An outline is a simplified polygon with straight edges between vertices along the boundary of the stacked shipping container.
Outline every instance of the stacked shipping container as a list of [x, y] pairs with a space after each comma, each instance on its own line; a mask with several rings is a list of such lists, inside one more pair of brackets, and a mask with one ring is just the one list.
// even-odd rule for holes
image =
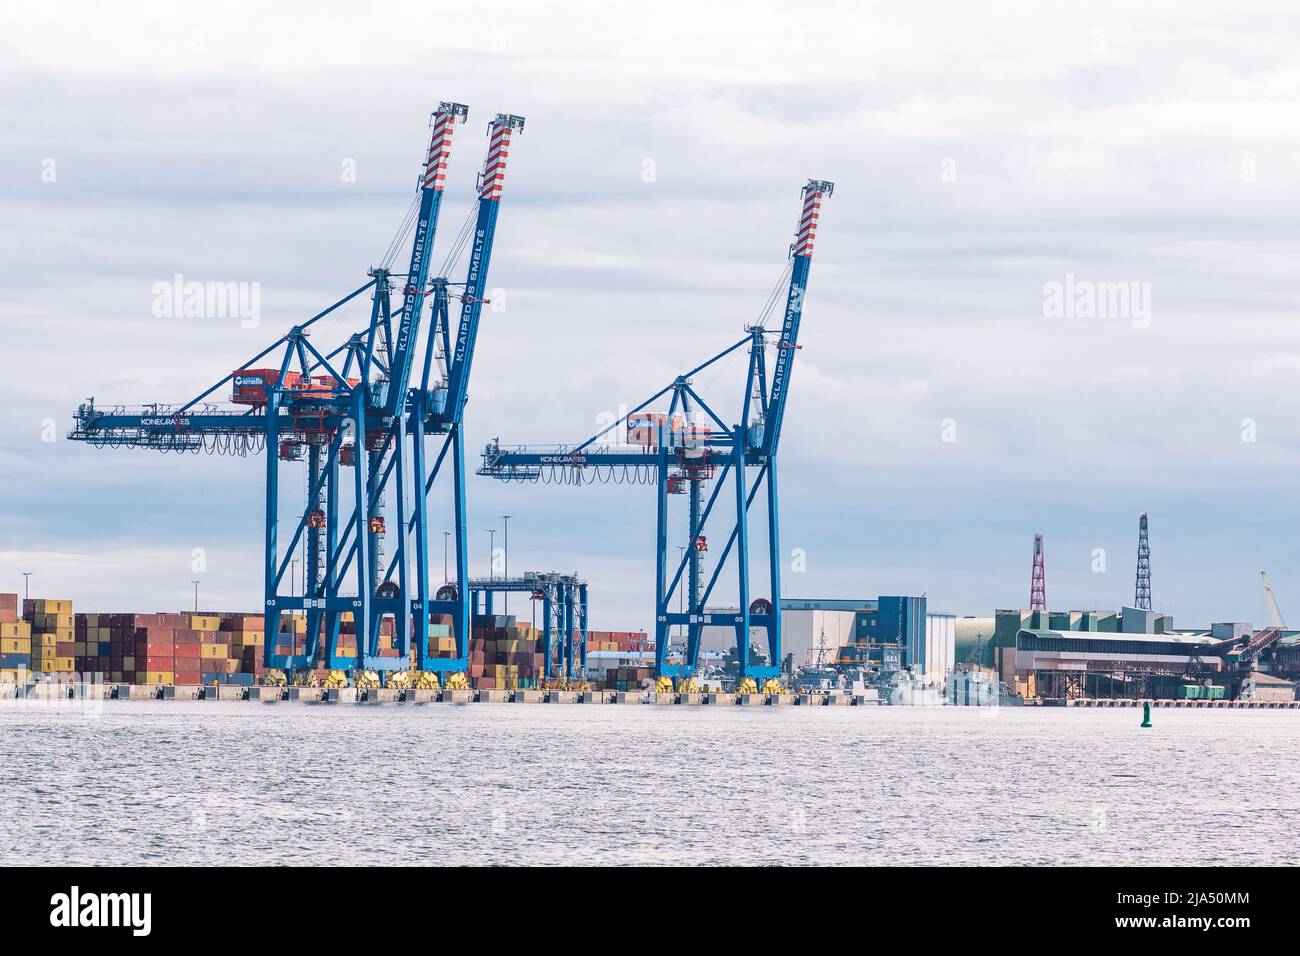
[[30, 622], [19, 619], [16, 593], [2, 593], [0, 597], [0, 681], [22, 682], [27, 680], [31, 670], [32, 631]]
[[645, 632], [589, 631], [587, 647], [588, 653], [588, 668], [595, 676], [598, 683], [605, 689], [631, 691], [640, 690], [653, 680], [653, 670], [648, 660], [653, 654], [655, 645]]
[[71, 601], [59, 599], [25, 599], [23, 603], [23, 617], [31, 625], [31, 671], [39, 673], [66, 673], [75, 670], [75, 627]]
[[[73, 672], [107, 681], [159, 685], [254, 684], [264, 674], [263, 655], [268, 634], [266, 617], [258, 614], [124, 613], [73, 613], [71, 601], [56, 599], [25, 599], [19, 618], [17, 594], [0, 593], [0, 680], [22, 682], [37, 674]], [[480, 616], [473, 619], [467, 675], [475, 688], [508, 689], [537, 686], [544, 672], [539, 632], [510, 616]], [[586, 650], [612, 656], [630, 655], [625, 664], [653, 651], [654, 645], [645, 632], [591, 631]], [[301, 655], [306, 647], [306, 617], [286, 613], [273, 623], [277, 653]], [[435, 615], [429, 626], [431, 656], [448, 658], [456, 656], [450, 618]], [[606, 674], [607, 687], [637, 690], [652, 677], [649, 665], [615, 667]], [[337, 654], [349, 659], [357, 657], [357, 638], [352, 614], [343, 614]], [[381, 620], [378, 655], [398, 658], [392, 617]], [[322, 679], [329, 670], [319, 658], [314, 672]], [[574, 674], [580, 663], [579, 649], [575, 647]]]
[[537, 634], [530, 625], [517, 622], [512, 615], [475, 616], [472, 623], [468, 676], [473, 687], [481, 689], [512, 689], [534, 686], [544, 671], [541, 649]]

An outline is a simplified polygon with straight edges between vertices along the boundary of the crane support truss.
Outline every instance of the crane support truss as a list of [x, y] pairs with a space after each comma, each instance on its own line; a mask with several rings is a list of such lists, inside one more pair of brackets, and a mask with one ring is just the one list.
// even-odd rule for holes
[[[679, 377], [606, 428], [577, 445], [543, 449], [503, 448], [497, 440], [486, 447], [478, 474], [508, 481], [538, 481], [571, 484], [618, 482], [651, 484], [656, 490], [655, 594], [656, 674], [683, 677], [697, 670], [703, 627], [718, 626], [734, 630], [741, 678], [776, 677], [781, 657], [779, 507], [777, 484], [777, 452], [799, 331], [821, 202], [833, 193], [833, 183], [810, 179], [801, 192], [801, 215], [790, 251], [790, 277], [780, 329], [750, 326], [743, 338]], [[748, 350], [748, 368], [738, 424], [727, 424], [705, 401], [691, 384], [694, 376], [743, 348]], [[768, 574], [762, 597], [751, 593], [750, 512], [761, 490], [765, 495], [760, 523], [765, 524]], [[688, 495], [686, 533], [681, 555], [670, 563], [670, 495]], [[708, 603], [733, 553], [738, 610], [711, 610]], [[705, 584], [703, 565], [710, 546], [704, 532], [714, 514], [728, 531]], [[755, 666], [750, 660], [750, 634], [755, 629], [764, 632], [768, 664]], [[687, 638], [681, 663], [667, 662], [670, 631], [684, 628]], [[769, 380], [766, 357], [769, 346], [778, 354]], [[666, 413], [650, 411], [667, 403]]]
[[[408, 272], [398, 275], [383, 267], [371, 269], [367, 283], [301, 324], [207, 390], [183, 405], [100, 409], [92, 398], [78, 408], [70, 438], [101, 446], [238, 454], [266, 451], [264, 593], [268, 622], [264, 661], [269, 668], [308, 668], [323, 660], [330, 668], [388, 671], [410, 667], [412, 641], [418, 667], [435, 672], [461, 671], [467, 665], [470, 619], [463, 416], [511, 136], [525, 125], [522, 117], [500, 113], [488, 126], [489, 149], [479, 181], [468, 276], [463, 284], [430, 274], [429, 262], [437, 228], [455, 125], [469, 115], [465, 105], [443, 102], [431, 118], [432, 137], [419, 184]], [[430, 493], [449, 471], [456, 544], [454, 576], [433, 594], [428, 571]], [[371, 306], [368, 324], [327, 355], [313, 347], [310, 334], [318, 321], [368, 293]], [[281, 520], [281, 462], [306, 462], [306, 504], [293, 522]], [[287, 655], [276, 652], [278, 620], [284, 612], [306, 614], [306, 638]], [[450, 617], [456, 644], [455, 657], [431, 657], [428, 637], [431, 614]], [[303, 591], [285, 594], [285, 572], [303, 540], [307, 551]], [[355, 658], [338, 653], [344, 615], [351, 615], [358, 644]], [[379, 655], [380, 623], [384, 616], [393, 616], [396, 656]], [[227, 384], [234, 388], [231, 408], [211, 398]], [[461, 300], [458, 326], [449, 325], [449, 300]], [[395, 526], [385, 523], [384, 502], [395, 503]], [[381, 541], [392, 538], [392, 556], [385, 561]], [[415, 373], [419, 342], [425, 343], [417, 379]], [[429, 331], [420, 337], [424, 315], [432, 316]], [[395, 283], [402, 300], [395, 308]]]

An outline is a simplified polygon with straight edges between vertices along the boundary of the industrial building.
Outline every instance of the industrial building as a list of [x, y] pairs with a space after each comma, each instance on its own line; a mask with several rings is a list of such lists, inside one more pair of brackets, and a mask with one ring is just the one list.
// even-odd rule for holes
[[881, 596], [874, 599], [784, 599], [781, 604], [783, 645], [789, 662], [796, 666], [814, 662], [823, 646], [825, 661], [846, 664], [859, 664], [887, 671], [910, 670], [920, 681], [941, 685], [955, 664], [956, 614], [927, 611], [927, 597]]
[[977, 646], [972, 659], [980, 666], [991, 670], [1020, 697], [1048, 700], [1091, 698], [1196, 698], [1203, 688], [1210, 697], [1295, 700], [1295, 684], [1286, 679], [1288, 673], [1300, 673], [1300, 632], [1256, 631], [1248, 623], [1222, 622], [1201, 630], [1175, 630], [1171, 615], [1127, 606], [1118, 611], [1085, 611], [997, 610], [992, 640]]

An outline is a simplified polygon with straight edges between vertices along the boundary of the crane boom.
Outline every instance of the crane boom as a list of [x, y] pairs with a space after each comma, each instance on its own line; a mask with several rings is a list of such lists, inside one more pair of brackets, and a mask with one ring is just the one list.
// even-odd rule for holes
[[489, 125], [489, 146], [479, 184], [479, 208], [457, 332], [448, 370], [448, 393], [446, 403], [446, 416], [453, 421], [459, 421], [467, 396], [467, 388], [484, 298], [484, 294], [510, 145], [513, 131], [523, 131], [525, 121], [523, 117], [511, 114], [499, 114]]
[[780, 339], [777, 344], [777, 358], [771, 374], [770, 387], [767, 397], [765, 425], [762, 448], [765, 455], [770, 456], [777, 450], [789, 387], [789, 378], [798, 344], [799, 330], [822, 198], [832, 196], [834, 184], [827, 181], [810, 179], [802, 190], [803, 205], [794, 242], [791, 246], [791, 275]]
[[404, 406], [415, 342], [418, 337], [422, 310], [428, 282], [429, 252], [434, 242], [445, 184], [445, 178], [455, 124], [468, 118], [468, 107], [460, 103], [441, 102], [432, 119], [433, 130], [420, 188], [420, 203], [403, 301], [393, 348], [393, 360], [389, 370], [389, 388], [384, 407], [385, 414], [392, 416], [400, 413]]
[[1278, 607], [1266, 570], [1261, 569], [1260, 573], [1267, 602], [1274, 628], [1285, 629], [1286, 625]]

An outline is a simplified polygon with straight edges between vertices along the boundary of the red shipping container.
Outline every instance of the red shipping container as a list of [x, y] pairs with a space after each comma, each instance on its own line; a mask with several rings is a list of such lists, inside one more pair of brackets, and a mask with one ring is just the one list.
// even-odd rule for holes
[[[232, 403], [259, 407], [267, 404], [270, 387], [281, 382], [280, 369], [238, 369], [232, 375]], [[303, 376], [297, 372], [286, 372], [282, 383], [285, 388], [300, 388], [303, 384]]]
[[197, 660], [200, 656], [200, 645], [196, 643], [189, 644], [179, 643], [173, 646], [173, 652], [177, 660], [184, 659], [192, 659]]

